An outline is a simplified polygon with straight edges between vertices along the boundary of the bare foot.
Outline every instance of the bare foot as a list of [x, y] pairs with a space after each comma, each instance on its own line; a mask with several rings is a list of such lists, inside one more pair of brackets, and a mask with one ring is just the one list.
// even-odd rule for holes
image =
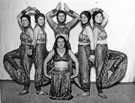
[[77, 94], [77, 96], [90, 96], [90, 92], [85, 92], [81, 94]]
[[48, 93], [41, 90], [40, 91], [36, 91], [36, 94], [41, 95], [48, 95]]
[[29, 91], [24, 89], [25, 90], [23, 90], [18, 94], [20, 95], [24, 95], [29, 93]]
[[98, 96], [104, 99], [107, 99], [107, 96], [103, 93], [98, 93]]

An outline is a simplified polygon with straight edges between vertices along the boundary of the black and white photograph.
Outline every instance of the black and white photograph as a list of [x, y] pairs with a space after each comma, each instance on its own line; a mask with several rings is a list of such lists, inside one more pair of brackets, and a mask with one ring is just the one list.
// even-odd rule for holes
[[0, 57], [0, 103], [135, 103], [135, 55], [134, 57], [135, 49], [135, 0], [60, 0], [4, 0], [0, 2]]

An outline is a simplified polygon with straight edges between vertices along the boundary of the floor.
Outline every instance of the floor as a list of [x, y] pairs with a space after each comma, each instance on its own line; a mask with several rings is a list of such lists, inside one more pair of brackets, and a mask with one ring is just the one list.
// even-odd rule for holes
[[[1, 103], [135, 103], [135, 83], [121, 83], [114, 86], [110, 88], [106, 89], [104, 89], [104, 93], [109, 97], [107, 99], [103, 99], [98, 96], [97, 95], [97, 91], [95, 83], [92, 82], [91, 87], [91, 92], [90, 96], [86, 97], [81, 97], [75, 96], [79, 93], [82, 93], [83, 91], [81, 90], [73, 84], [72, 87], [72, 93], [74, 97], [73, 99], [68, 101], [62, 100], [52, 100], [46, 95], [37, 95], [35, 92], [34, 84], [35, 83], [31, 82], [30, 90], [29, 94], [23, 96], [19, 96], [18, 93], [22, 90], [23, 86], [18, 84], [13, 81], [0, 81], [0, 88], [1, 96], [0, 94], [1, 99]], [[49, 91], [49, 85], [42, 88], [42, 89], [47, 92]]]

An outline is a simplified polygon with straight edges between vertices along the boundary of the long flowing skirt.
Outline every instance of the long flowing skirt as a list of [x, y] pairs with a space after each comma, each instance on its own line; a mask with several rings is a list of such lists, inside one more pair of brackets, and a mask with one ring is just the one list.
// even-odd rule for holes
[[51, 72], [52, 78], [50, 87], [50, 91], [49, 96], [51, 99], [58, 100], [69, 100], [73, 98], [73, 96], [71, 94], [71, 84], [70, 73], [70, 69], [59, 71], [60, 70], [55, 70], [55, 67]]

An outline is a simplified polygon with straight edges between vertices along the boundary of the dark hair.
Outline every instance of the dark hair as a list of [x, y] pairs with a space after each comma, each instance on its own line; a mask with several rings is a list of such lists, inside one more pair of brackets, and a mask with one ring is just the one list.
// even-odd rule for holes
[[80, 15], [80, 19], [83, 13], [88, 19], [88, 22], [85, 24], [80, 23], [82, 24], [80, 25], [84, 25], [89, 24], [90, 18], [91, 20], [91, 15], [89, 11], [83, 11]]
[[60, 36], [58, 36], [55, 41], [53, 48], [55, 51], [58, 47], [57, 42], [59, 38], [60, 40], [60, 38], [64, 40], [65, 44], [64, 47], [64, 49], [65, 47], [67, 52], [68, 48], [67, 42], [65, 38], [66, 37]]
[[36, 15], [35, 13], [35, 23], [38, 23], [38, 19], [39, 17], [43, 17], [45, 21], [45, 15], [41, 13], [37, 13]]
[[29, 15], [25, 14], [21, 16], [21, 22], [23, 17], [24, 17], [28, 19], [29, 23], [31, 23], [31, 19]]
[[65, 23], [66, 19], [66, 15], [65, 11], [61, 10], [59, 10], [56, 15], [57, 19], [58, 22], [61, 23], [59, 20], [58, 17], [59, 14], [62, 13], [65, 15], [65, 19], [62, 23]]
[[92, 15], [93, 23], [97, 22], [95, 20], [95, 16], [100, 13], [102, 16], [103, 18], [103, 14], [102, 11], [98, 10], [99, 11], [95, 11]]

